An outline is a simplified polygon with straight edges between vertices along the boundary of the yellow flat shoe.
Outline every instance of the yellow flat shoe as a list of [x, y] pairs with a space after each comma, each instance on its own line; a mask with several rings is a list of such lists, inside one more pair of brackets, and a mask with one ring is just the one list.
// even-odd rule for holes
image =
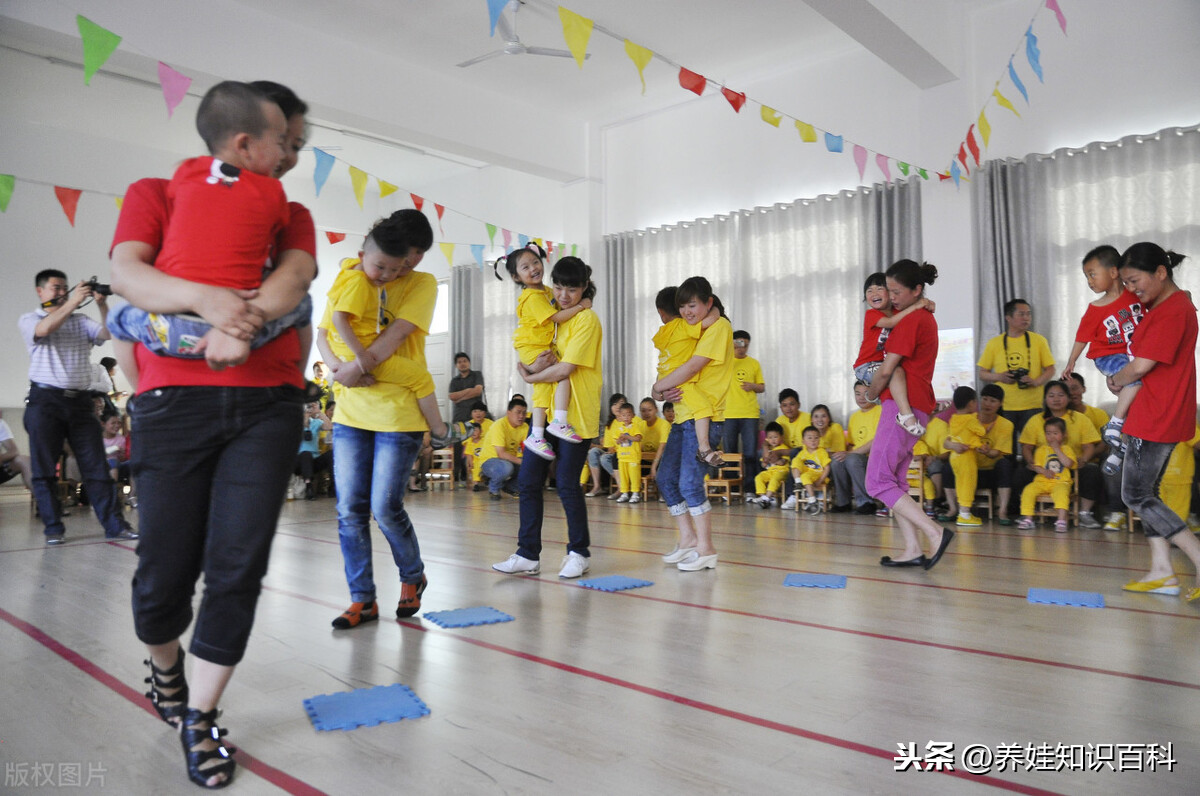
[[[1127, 591], [1143, 593], [1170, 595], [1177, 595], [1181, 592], [1176, 576], [1150, 581], [1131, 581], [1124, 585], [1123, 589]], [[1174, 583], [1168, 583], [1173, 580], [1177, 581]], [[1200, 591], [1199, 587], [1196, 591]]]
[[1195, 601], [1200, 598], [1200, 587], [1196, 587], [1191, 589], [1186, 596], [1186, 601], [1191, 602]]

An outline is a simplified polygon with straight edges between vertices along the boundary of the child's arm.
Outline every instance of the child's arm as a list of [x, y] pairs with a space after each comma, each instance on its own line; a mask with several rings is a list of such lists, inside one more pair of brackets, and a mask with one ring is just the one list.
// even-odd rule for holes
[[898, 325], [903, 319], [913, 312], [922, 309], [927, 309], [932, 313], [935, 308], [935, 303], [927, 298], [922, 299], [905, 309], [890, 316], [885, 316], [881, 318], [876, 322], [875, 327], [883, 329], [891, 329]]
[[289, 313], [299, 305], [307, 293], [317, 270], [315, 259], [305, 251], [298, 249], [288, 249], [282, 253], [279, 262], [263, 282], [256, 297], [249, 303], [261, 311], [267, 320], [275, 320]]
[[211, 369], [219, 371], [225, 368], [243, 364], [250, 356], [250, 345], [248, 341], [230, 336], [217, 327], [213, 327], [203, 336], [201, 344], [203, 348], [206, 362]]
[[332, 321], [335, 329], [342, 338], [345, 344], [355, 355], [355, 359], [363, 369], [364, 373], [368, 372], [378, 363], [362, 344], [352, 329], [351, 320], [354, 316], [344, 311], [333, 311], [332, 316]]
[[549, 321], [558, 324], [562, 324], [583, 310], [591, 308], [592, 304], [591, 299], [583, 299], [576, 305], [568, 309], [560, 310], [550, 317]]
[[1062, 464], [1064, 469], [1070, 469], [1074, 467], [1076, 463], [1075, 460], [1066, 454], [1061, 450], [1061, 446], [1052, 446], [1052, 449], [1057, 456]]
[[1061, 379], [1064, 381], [1068, 380], [1073, 372], [1078, 358], [1088, 346], [1088, 343], [1076, 341], [1073, 345], [1071, 353], [1061, 375]]

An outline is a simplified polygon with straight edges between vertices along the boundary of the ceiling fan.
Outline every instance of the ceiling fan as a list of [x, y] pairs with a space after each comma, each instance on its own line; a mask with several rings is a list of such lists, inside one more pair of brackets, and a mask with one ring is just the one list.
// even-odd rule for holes
[[[506, 7], [497, 19], [496, 29], [505, 43], [503, 48], [468, 60], [458, 64], [457, 67], [467, 67], [503, 55], [532, 55], [571, 58], [575, 57], [569, 50], [525, 45], [520, 40], [515, 31], [517, 13], [523, 4], [523, 0], [509, 0]], [[584, 58], [591, 57], [587, 53]]]

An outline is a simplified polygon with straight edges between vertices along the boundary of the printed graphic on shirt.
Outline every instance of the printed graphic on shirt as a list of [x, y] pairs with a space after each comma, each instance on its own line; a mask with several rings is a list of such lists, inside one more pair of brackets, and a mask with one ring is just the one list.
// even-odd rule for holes
[[886, 350], [885, 345], [890, 333], [890, 329], [885, 328], [880, 330], [875, 349], [878, 353]]
[[1064, 469], [1063, 465], [1056, 454], [1050, 453], [1047, 457], [1044, 467], [1050, 473], [1047, 477], [1057, 479]]
[[1138, 303], [1132, 303], [1127, 307], [1123, 307], [1115, 313], [1104, 318], [1103, 322], [1106, 332], [1106, 342], [1114, 345], [1123, 342], [1128, 346], [1132, 340], [1133, 332], [1142, 319], [1143, 313], [1142, 305]]

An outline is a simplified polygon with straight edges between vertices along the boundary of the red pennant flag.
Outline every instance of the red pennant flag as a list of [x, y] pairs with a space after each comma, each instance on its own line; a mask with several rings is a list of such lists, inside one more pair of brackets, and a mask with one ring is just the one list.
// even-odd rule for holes
[[444, 206], [435, 203], [434, 205], [436, 213], [439, 223], [439, 230], [444, 237], [444, 230], [442, 227], [442, 221], [445, 210]]
[[546, 241], [546, 251], [548, 257], [552, 256], [554, 251], [554, 241]]
[[55, 186], [54, 191], [71, 226], [74, 226], [77, 206], [82, 190]]
[[410, 193], [410, 196], [415, 207], [419, 211], [421, 211], [423, 207], [424, 199], [418, 195]]
[[980, 150], [974, 134], [975, 125], [973, 123], [968, 131], [968, 135], [966, 140], [967, 146], [971, 153], [978, 168], [980, 162]]
[[722, 86], [721, 92], [731, 105], [736, 112], [740, 112], [746, 100], [746, 95], [740, 92], [736, 92]]
[[965, 150], [965, 144], [960, 144], [960, 148], [958, 152], [958, 159], [967, 174], [969, 174], [970, 170], [967, 161], [967, 154]]
[[325, 234], [328, 240], [331, 245], [337, 244], [346, 238], [346, 233], [326, 231]]
[[939, 177], [939, 181], [945, 181], [951, 179], [951, 175], [948, 173], [944, 173], [938, 172], [937, 175]]
[[707, 81], [703, 76], [689, 70], [681, 67], [679, 74], [679, 82], [682, 87], [693, 92], [698, 95], [702, 95], [706, 85]]

